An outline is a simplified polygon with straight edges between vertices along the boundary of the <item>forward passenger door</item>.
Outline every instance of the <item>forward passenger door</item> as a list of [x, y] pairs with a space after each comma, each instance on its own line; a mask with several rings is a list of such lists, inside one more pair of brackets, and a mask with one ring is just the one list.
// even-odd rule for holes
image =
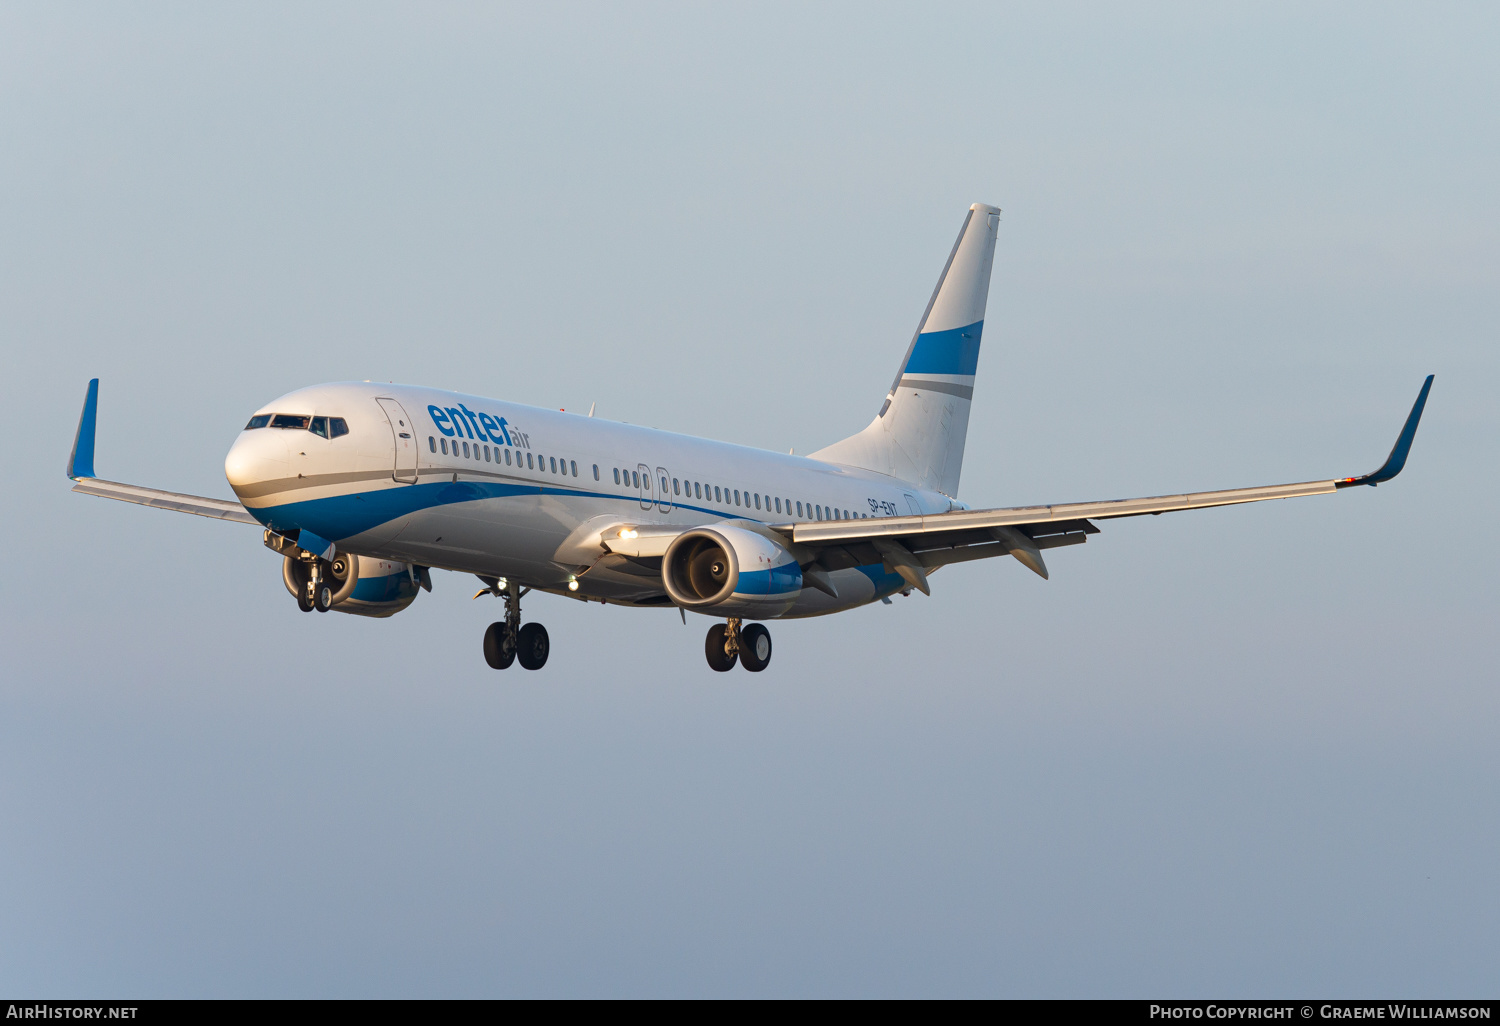
[[391, 398], [376, 398], [377, 402], [384, 413], [391, 429], [394, 446], [394, 456], [393, 479], [403, 483], [415, 483], [417, 479], [417, 461], [418, 455], [414, 429], [410, 419], [399, 402]]

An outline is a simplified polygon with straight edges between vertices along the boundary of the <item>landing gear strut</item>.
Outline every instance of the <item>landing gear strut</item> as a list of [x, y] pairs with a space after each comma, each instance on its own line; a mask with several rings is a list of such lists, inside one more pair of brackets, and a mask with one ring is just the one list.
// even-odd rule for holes
[[522, 625], [520, 599], [531, 590], [523, 589], [514, 581], [506, 581], [501, 595], [505, 602], [505, 620], [491, 624], [484, 635], [484, 653], [487, 664], [495, 669], [506, 669], [517, 659], [523, 668], [536, 671], [545, 665], [550, 651], [550, 643], [546, 629], [539, 622]]
[[295, 584], [295, 592], [299, 608], [306, 613], [312, 611], [327, 612], [332, 606], [335, 589], [329, 582], [330, 577], [337, 577], [334, 568], [320, 558], [304, 557], [289, 565], [288, 585]]
[[729, 618], [725, 624], [716, 624], [709, 629], [705, 643], [705, 653], [709, 667], [718, 672], [727, 672], [739, 661], [750, 672], [760, 672], [768, 666], [773, 650], [769, 631], [761, 624], [755, 623], [742, 627], [741, 618]]
[[332, 589], [325, 583], [323, 571], [323, 560], [317, 560], [311, 565], [309, 577], [309, 585], [313, 606], [318, 612], [327, 612], [332, 606]]

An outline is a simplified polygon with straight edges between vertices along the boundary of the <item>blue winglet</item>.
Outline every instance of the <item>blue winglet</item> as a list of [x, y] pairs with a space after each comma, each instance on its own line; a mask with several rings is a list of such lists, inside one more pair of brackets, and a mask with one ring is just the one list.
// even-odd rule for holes
[[67, 476], [74, 480], [94, 477], [94, 461], [98, 391], [99, 379], [94, 378], [89, 383], [73, 447], [67, 467]]
[[1433, 380], [1435, 375], [1428, 375], [1422, 387], [1402, 430], [1385, 463], [1378, 469], [1370, 474], [1338, 480], [1335, 486], [1340, 488], [1358, 485], [1374, 485], [1394, 478], [1402, 471], [1412, 444]]

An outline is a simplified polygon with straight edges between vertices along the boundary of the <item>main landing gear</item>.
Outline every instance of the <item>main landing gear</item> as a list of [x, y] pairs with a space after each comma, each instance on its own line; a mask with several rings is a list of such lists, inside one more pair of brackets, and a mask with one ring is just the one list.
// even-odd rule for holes
[[727, 672], [739, 661], [750, 672], [762, 672], [769, 664], [772, 653], [772, 644], [769, 631], [762, 624], [754, 623], [742, 627], [741, 618], [729, 618], [725, 624], [716, 624], [709, 629], [705, 644], [705, 651], [708, 664], [714, 671]]
[[522, 589], [513, 581], [506, 581], [502, 594], [506, 609], [504, 621], [492, 623], [485, 632], [483, 647], [487, 664], [497, 670], [506, 669], [517, 660], [527, 670], [537, 670], [545, 665], [551, 649], [546, 629], [540, 623], [528, 623], [522, 626], [520, 600], [530, 589]]

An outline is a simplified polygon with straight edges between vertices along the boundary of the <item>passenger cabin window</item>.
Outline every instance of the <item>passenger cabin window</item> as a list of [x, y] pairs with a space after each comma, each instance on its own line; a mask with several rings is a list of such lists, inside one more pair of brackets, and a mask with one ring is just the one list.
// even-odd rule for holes
[[436, 453], [437, 451], [437, 446], [436, 441], [434, 436], [429, 436], [429, 446], [431, 452]]
[[448, 443], [446, 438], [440, 440], [441, 451], [443, 455], [448, 455]]
[[507, 466], [511, 465], [511, 452], [508, 448], [504, 452], [505, 458], [505, 462]]
[[621, 482], [620, 477], [620, 472], [619, 468], [613, 468], [614, 482], [619, 486]]
[[675, 495], [681, 495], [679, 478], [672, 478], [673, 494]]
[[716, 502], [721, 502], [723, 501], [720, 488], [719, 486], [714, 486], [714, 498]]
[[597, 464], [593, 464], [592, 467], [593, 472], [594, 480], [599, 481], [600, 479], [600, 473], [599, 468]]
[[702, 491], [701, 484], [694, 482], [694, 493], [695, 497], [701, 499], [702, 497]]
[[271, 415], [258, 415], [251, 418], [247, 424], [245, 430], [257, 429], [267, 427], [271, 419]]
[[534, 469], [533, 464], [533, 458], [531, 453], [527, 453], [526, 456], [528, 469]]
[[576, 461], [570, 461], [571, 476], [576, 478], [578, 474]]

